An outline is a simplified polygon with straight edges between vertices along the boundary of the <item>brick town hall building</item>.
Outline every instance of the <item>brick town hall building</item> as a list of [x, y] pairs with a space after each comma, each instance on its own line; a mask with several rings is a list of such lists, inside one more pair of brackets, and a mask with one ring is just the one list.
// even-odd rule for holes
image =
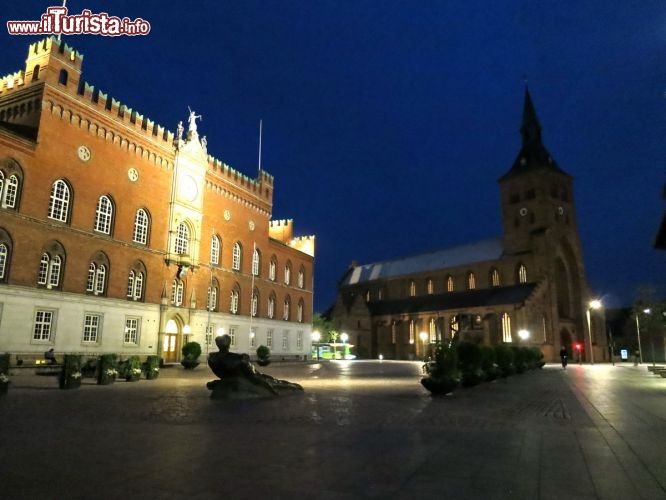
[[168, 361], [179, 361], [182, 344], [189, 339], [201, 343], [204, 353], [213, 348], [212, 338], [224, 331], [233, 337], [233, 350], [252, 353], [261, 343], [270, 347], [274, 357], [304, 357], [310, 353], [313, 298], [314, 236], [294, 237], [292, 220], [272, 221], [274, 178], [262, 170], [254, 180], [209, 155], [205, 138], [198, 135], [196, 114], [191, 112], [186, 126], [179, 124], [175, 134], [82, 81], [82, 55], [53, 37], [30, 45], [25, 69], [0, 79], [0, 350], [30, 358], [54, 347], [57, 353], [140, 355], [158, 354]]
[[608, 352], [602, 311], [590, 310], [591, 295], [586, 282], [581, 247], [577, 231], [572, 178], [559, 167], [542, 143], [541, 128], [529, 93], [526, 88], [521, 132], [522, 146], [513, 165], [499, 180], [503, 226], [503, 238], [382, 262], [351, 266], [339, 282], [337, 300], [329, 314], [334, 325], [339, 331], [347, 333], [361, 356], [407, 359], [421, 358], [429, 343], [446, 342], [456, 338], [473, 339], [486, 344], [515, 343], [539, 347], [548, 361], [557, 360], [563, 344], [576, 359], [575, 347], [580, 344], [584, 359], [590, 360], [590, 338], [595, 360], [608, 360]]

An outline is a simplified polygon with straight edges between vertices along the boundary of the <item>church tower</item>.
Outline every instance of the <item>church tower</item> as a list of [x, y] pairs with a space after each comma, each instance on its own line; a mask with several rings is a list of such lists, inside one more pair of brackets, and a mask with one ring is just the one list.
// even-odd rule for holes
[[573, 184], [571, 176], [561, 170], [542, 142], [541, 129], [530, 94], [526, 87], [521, 130], [522, 145], [511, 169], [499, 180], [501, 193], [504, 247], [505, 253], [511, 255], [532, 251], [534, 237], [545, 230], [562, 234], [567, 233], [574, 238], [576, 246], [578, 245], [573, 197]]

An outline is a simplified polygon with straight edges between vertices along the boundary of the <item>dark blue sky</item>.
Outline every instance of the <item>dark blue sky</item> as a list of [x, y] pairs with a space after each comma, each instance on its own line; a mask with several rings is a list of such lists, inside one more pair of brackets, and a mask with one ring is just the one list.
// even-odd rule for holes
[[[198, 130], [208, 138], [208, 152], [249, 176], [257, 175], [258, 121], [263, 119], [263, 168], [276, 177], [273, 218], [294, 218], [297, 235], [316, 234], [315, 310], [321, 312], [334, 301], [336, 283], [353, 259], [365, 263], [501, 236], [498, 178], [509, 169], [519, 149], [524, 82], [526, 77], [543, 129], [544, 142], [560, 167], [574, 177], [578, 220], [589, 285], [610, 306], [631, 304], [639, 286], [650, 284], [666, 297], [666, 253], [652, 248], [665, 203], [660, 197], [666, 178], [666, 64], [666, 3], [661, 0], [622, 1], [482, 0], [268, 0], [167, 2], [154, 0], [68, 0], [70, 14], [87, 10], [151, 22], [151, 34], [137, 37], [68, 36], [66, 41], [84, 54], [84, 80], [173, 131], [178, 121], [186, 121], [188, 105], [204, 116]], [[23, 67], [28, 45], [36, 38], [7, 35], [5, 20], [38, 19], [52, 3], [33, 1], [3, 5], [0, 66], [2, 76]]]

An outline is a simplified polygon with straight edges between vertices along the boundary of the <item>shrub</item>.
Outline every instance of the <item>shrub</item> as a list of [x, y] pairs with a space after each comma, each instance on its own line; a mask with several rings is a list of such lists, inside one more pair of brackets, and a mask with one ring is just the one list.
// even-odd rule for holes
[[515, 373], [521, 374], [526, 371], [527, 367], [527, 359], [528, 355], [527, 352], [527, 348], [520, 346], [511, 346], [511, 350], [513, 351], [514, 357], [513, 363], [515, 368]]
[[424, 364], [424, 370], [427, 375], [421, 379], [421, 384], [434, 395], [448, 394], [456, 388], [460, 382], [460, 374], [458, 366], [458, 358], [456, 348], [446, 347], [440, 345], [436, 348], [433, 361], [428, 362]]
[[261, 345], [257, 348], [256, 352], [258, 360], [257, 363], [261, 366], [267, 366], [270, 362], [270, 350], [267, 346]]
[[81, 362], [82, 356], [80, 355], [65, 354], [63, 360], [63, 366], [59, 376], [59, 387], [62, 389], [72, 389], [80, 387], [82, 375], [81, 370]]
[[499, 368], [497, 367], [496, 360], [496, 352], [494, 348], [487, 345], [481, 346], [482, 359], [482, 363], [481, 367], [486, 381], [491, 381], [497, 378], [500, 374]]
[[534, 369], [541, 368], [545, 365], [545, 361], [543, 360], [544, 356], [542, 352], [539, 348], [535, 347], [528, 348], [529, 356], [529, 360], [528, 364], [530, 369]]
[[201, 345], [197, 342], [191, 341], [183, 345], [182, 350], [182, 356], [181, 365], [186, 369], [192, 369], [196, 368], [199, 364], [198, 359], [202, 352]]
[[9, 364], [10, 356], [9, 352], [4, 354], [0, 354], [0, 396], [7, 394], [9, 386]]
[[514, 373], [515, 369], [513, 364], [514, 356], [512, 349], [506, 345], [499, 345], [495, 347], [496, 362], [501, 373], [501, 377], [506, 377]]
[[158, 378], [159, 374], [161, 358], [156, 355], [149, 355], [142, 366], [145, 378], [149, 380]]
[[483, 356], [480, 346], [475, 343], [463, 341], [458, 344], [457, 349], [460, 370], [462, 378], [462, 385], [466, 387], [475, 386], [483, 380], [482, 363]]
[[139, 381], [141, 374], [141, 364], [139, 356], [130, 356], [125, 364], [125, 377], [126, 381]]
[[100, 356], [99, 361], [98, 379], [97, 383], [101, 385], [106, 385], [114, 383], [118, 374], [117, 363], [117, 354], [107, 354]]

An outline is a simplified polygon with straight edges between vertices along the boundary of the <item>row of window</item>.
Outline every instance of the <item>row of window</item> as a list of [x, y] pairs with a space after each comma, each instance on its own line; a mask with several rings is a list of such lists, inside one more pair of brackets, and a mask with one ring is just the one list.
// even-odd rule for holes
[[[494, 268], [490, 271], [488, 282], [490, 287], [497, 287], [502, 286], [502, 282], [500, 273], [498, 269]], [[519, 264], [516, 269], [516, 283], [527, 283], [527, 267], [523, 264]], [[469, 271], [466, 276], [466, 290], [475, 290], [477, 287], [476, 273]], [[435, 287], [435, 283], [433, 279], [427, 277], [425, 285], [426, 294], [431, 295], [437, 293]], [[454, 278], [449, 274], [445, 280], [446, 292], [452, 292], [456, 291]], [[411, 298], [417, 296], [417, 282], [414, 280], [410, 280], [408, 293]], [[383, 290], [380, 288], [377, 293], [377, 300], [383, 300]], [[371, 292], [368, 290], [366, 293], [366, 302], [372, 300]]]
[[[260, 339], [256, 328], [252, 328], [248, 337], [248, 344], [250, 348], [254, 348], [260, 345], [265, 345], [271, 349], [278, 349], [285, 352], [291, 351], [293, 342], [290, 330], [283, 330], [281, 336], [277, 337], [274, 329], [270, 328], [266, 330], [265, 337]], [[225, 333], [224, 328], [218, 329], [216, 323], [210, 323], [206, 329], [206, 337], [205, 342], [209, 345], [213, 345], [215, 336]], [[228, 328], [226, 332], [231, 337], [231, 347], [237, 347], [240, 327], [233, 325]], [[304, 332], [300, 330], [296, 332], [295, 347], [297, 351], [303, 351], [304, 345]]]
[[[47, 217], [53, 220], [66, 223], [70, 220], [71, 190], [68, 184], [62, 179], [57, 179], [52, 186]], [[110, 235], [113, 229], [115, 207], [111, 198], [107, 195], [102, 195], [98, 200], [95, 213], [94, 230], [99, 233]], [[18, 175], [14, 174], [10, 175], [6, 178], [4, 172], [0, 169], [0, 205], [4, 208], [16, 208], [20, 180]], [[132, 241], [139, 244], [148, 245], [150, 230], [150, 213], [144, 208], [139, 208], [135, 214]], [[176, 255], [190, 255], [191, 233], [189, 224], [184, 221], [177, 225], [173, 249]], [[211, 265], [219, 266], [222, 249], [221, 238], [217, 235], [213, 235], [211, 240], [210, 261]], [[236, 271], [241, 271], [242, 267], [243, 247], [240, 242], [235, 242], [232, 248], [232, 259], [231, 268]], [[252, 253], [251, 273], [256, 276], [260, 276], [261, 260], [261, 251], [255, 247]], [[277, 281], [277, 258], [274, 254], [270, 260], [268, 273], [270, 281]], [[291, 285], [292, 266], [290, 262], [286, 262], [283, 276], [285, 285]], [[305, 269], [301, 266], [298, 274], [297, 285], [300, 289], [305, 287]]]
[[[57, 311], [49, 309], [38, 309], [35, 313], [32, 337], [32, 341], [54, 343], [55, 335], [55, 329], [57, 317]], [[103, 315], [95, 313], [86, 313], [84, 316], [81, 340], [83, 344], [98, 344], [101, 339], [101, 332], [103, 321]], [[127, 316], [125, 322], [123, 333], [123, 343], [127, 346], [139, 346], [140, 332], [141, 318], [137, 317]]]

